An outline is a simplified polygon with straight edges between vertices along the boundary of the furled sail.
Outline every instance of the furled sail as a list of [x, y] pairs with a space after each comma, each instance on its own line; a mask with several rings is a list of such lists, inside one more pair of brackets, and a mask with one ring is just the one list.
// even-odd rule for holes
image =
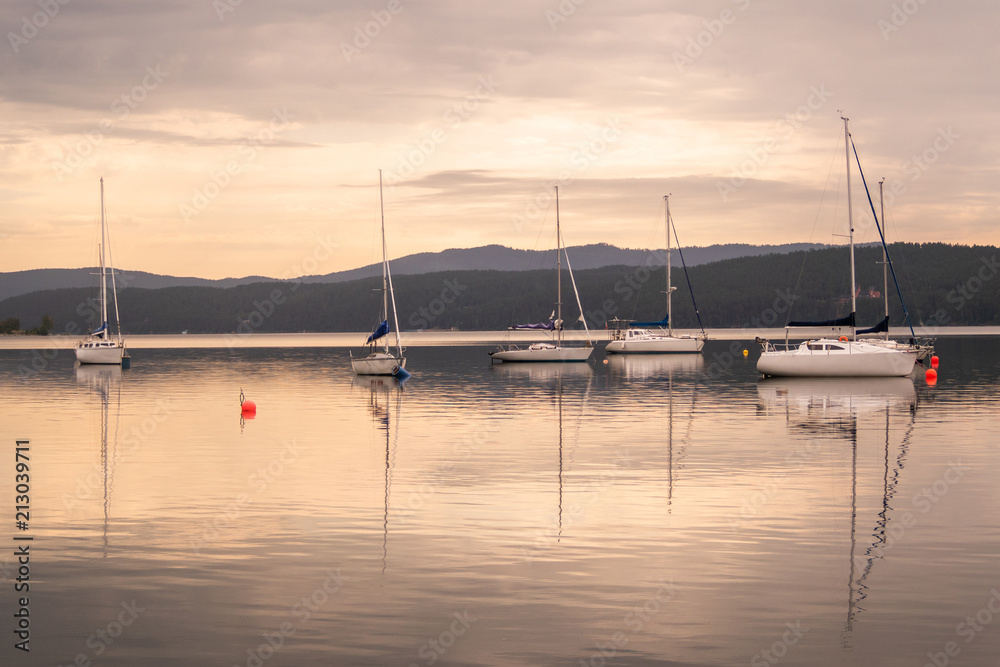
[[97, 329], [93, 331], [91, 335], [99, 335], [108, 330], [108, 322], [104, 321], [102, 325]]
[[639, 327], [643, 328], [656, 327], [666, 328], [668, 325], [669, 316], [665, 316], [662, 321], [656, 322], [629, 322], [629, 327]]
[[389, 333], [389, 325], [387, 320], [383, 320], [379, 326], [373, 331], [366, 341], [366, 344], [371, 343], [379, 339]]
[[851, 312], [849, 315], [839, 319], [823, 321], [794, 321], [790, 322], [785, 326], [792, 327], [838, 327], [842, 326], [855, 327], [855, 313]]
[[546, 330], [554, 330], [556, 327], [556, 320], [551, 318], [548, 322], [538, 323], [516, 324], [510, 327], [512, 329], [523, 329]]
[[889, 328], [889, 317], [885, 316], [879, 323], [872, 327], [864, 329], [859, 329], [856, 331], [856, 335], [888, 332]]

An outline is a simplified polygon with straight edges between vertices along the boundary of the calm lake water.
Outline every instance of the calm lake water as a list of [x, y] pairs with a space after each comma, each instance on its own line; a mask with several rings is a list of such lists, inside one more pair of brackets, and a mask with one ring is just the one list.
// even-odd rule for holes
[[[703, 357], [604, 357], [602, 344], [590, 365], [489, 365], [486, 346], [410, 348], [408, 381], [354, 378], [346, 350], [326, 348], [134, 350], [132, 369], [77, 368], [68, 349], [39, 357], [26, 350], [0, 350], [5, 461], [0, 468], [0, 492], [8, 517], [0, 566], [3, 665], [568, 665], [994, 665], [1000, 652], [1000, 466], [997, 429], [1000, 400], [1000, 339], [996, 338], [939, 339], [940, 377], [836, 381], [759, 380], [754, 368], [758, 348], [730, 357], [730, 342], [710, 342]], [[15, 439], [30, 440], [30, 526], [15, 529]], [[15, 594], [16, 548], [30, 535], [30, 592]], [[30, 655], [14, 649], [20, 595], [29, 597]], [[259, 406], [255, 419], [240, 420], [240, 389]]]

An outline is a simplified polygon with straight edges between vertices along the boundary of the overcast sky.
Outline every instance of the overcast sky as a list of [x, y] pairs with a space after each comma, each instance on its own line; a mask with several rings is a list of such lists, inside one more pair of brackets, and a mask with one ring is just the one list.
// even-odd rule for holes
[[[632, 248], [662, 243], [662, 196], [671, 192], [671, 211], [683, 244], [841, 242], [846, 225], [842, 113], [847, 113], [870, 186], [885, 177], [891, 239], [997, 244], [1000, 8], [995, 1], [888, 0], [811, 3], [756, 0], [679, 1], [513, 0], [506, 2], [407, 0], [338, 1], [180, 0], [109, 2], [74, 0], [7, 0], [0, 7], [0, 271], [93, 265], [97, 260], [99, 179], [104, 177], [116, 264], [128, 269], [214, 278], [255, 274], [284, 277], [348, 269], [375, 261], [379, 169], [383, 169], [389, 256], [495, 243], [520, 248], [553, 247], [550, 185], [560, 183], [560, 211], [567, 244], [605, 242]], [[863, 219], [856, 224], [862, 241], [877, 238]], [[855, 191], [854, 209], [863, 211], [863, 191]]]

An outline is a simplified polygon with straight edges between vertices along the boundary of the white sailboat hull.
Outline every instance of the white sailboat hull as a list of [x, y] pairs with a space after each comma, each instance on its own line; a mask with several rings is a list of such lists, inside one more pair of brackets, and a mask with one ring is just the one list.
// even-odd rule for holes
[[76, 357], [81, 364], [102, 364], [121, 365], [125, 348], [123, 343], [119, 341], [106, 341], [100, 340], [88, 341], [80, 341], [75, 349]]
[[534, 344], [527, 348], [502, 350], [491, 353], [491, 358], [496, 361], [511, 362], [586, 362], [593, 353], [593, 347], [565, 347], [548, 344]]
[[606, 352], [610, 354], [655, 354], [700, 353], [704, 346], [704, 339], [691, 336], [675, 336], [649, 334], [627, 337], [621, 340], [613, 340], [606, 345]]
[[848, 341], [819, 340], [809, 341], [788, 350], [764, 349], [757, 364], [757, 371], [768, 376], [793, 377], [900, 377], [909, 375], [912, 371], [916, 360], [916, 354], [911, 351], [890, 349], [859, 341]]
[[405, 368], [406, 359], [403, 357], [398, 357], [384, 353], [375, 353], [363, 358], [352, 358], [351, 361], [354, 372], [358, 375], [393, 376], [397, 374], [401, 369]]

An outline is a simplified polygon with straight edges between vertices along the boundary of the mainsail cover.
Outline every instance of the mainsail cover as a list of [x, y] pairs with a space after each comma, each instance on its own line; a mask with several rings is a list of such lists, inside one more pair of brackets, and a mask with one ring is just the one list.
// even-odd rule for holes
[[555, 319], [551, 319], [547, 322], [539, 323], [517, 324], [511, 326], [511, 329], [523, 329], [546, 330], [555, 330]]
[[93, 331], [91, 335], [98, 335], [108, 330], [108, 323], [106, 320], [99, 328]]
[[383, 320], [379, 326], [373, 331], [366, 341], [366, 344], [371, 343], [379, 339], [389, 333], [389, 325], [387, 320]]
[[839, 319], [823, 321], [791, 321], [785, 326], [792, 327], [839, 327], [844, 326], [851, 327], [855, 327], [855, 313], [851, 312], [849, 315]]
[[640, 327], [644, 328], [653, 327], [658, 327], [665, 328], [668, 326], [668, 322], [669, 316], [665, 316], [662, 321], [656, 322], [629, 322], [629, 327]]
[[888, 332], [889, 328], [889, 317], [887, 316], [873, 327], [863, 329], [859, 329], [856, 331], [856, 335]]

